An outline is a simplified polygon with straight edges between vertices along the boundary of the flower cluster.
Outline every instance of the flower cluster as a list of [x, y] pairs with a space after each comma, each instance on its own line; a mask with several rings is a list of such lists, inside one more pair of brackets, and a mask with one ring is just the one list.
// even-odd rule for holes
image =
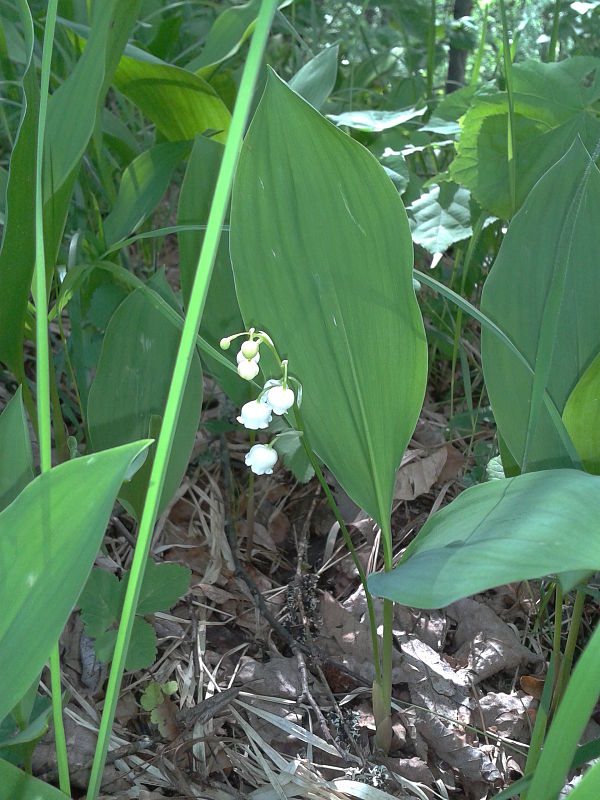
[[[253, 431], [267, 428], [272, 419], [272, 415], [285, 415], [292, 407], [296, 399], [294, 392], [288, 385], [287, 361], [281, 361], [269, 336], [263, 331], [256, 332], [253, 327], [249, 331], [223, 338], [220, 343], [221, 348], [225, 350], [229, 348], [232, 340], [240, 336], [248, 337], [242, 344], [237, 354], [238, 374], [245, 380], [252, 381], [259, 374], [260, 347], [263, 343], [269, 347], [280, 366], [282, 373], [281, 379], [268, 379], [256, 400], [252, 400], [244, 404], [236, 421]], [[245, 462], [255, 474], [271, 474], [277, 461], [277, 453], [273, 447], [276, 437], [268, 444], [254, 444], [245, 457]]]

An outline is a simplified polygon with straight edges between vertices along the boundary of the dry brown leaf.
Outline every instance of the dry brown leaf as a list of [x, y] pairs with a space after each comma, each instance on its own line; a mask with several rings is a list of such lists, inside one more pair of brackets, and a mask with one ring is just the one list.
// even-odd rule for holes
[[536, 661], [540, 659], [522, 645], [511, 627], [502, 621], [490, 607], [468, 598], [456, 602], [446, 609], [448, 618], [457, 621], [457, 628], [454, 637], [454, 645], [457, 649], [454, 655], [458, 659], [467, 659], [476, 683], [503, 670], [511, 670], [530, 661]]
[[428, 492], [437, 481], [446, 463], [448, 452], [445, 446], [427, 455], [412, 458], [408, 461], [403, 460], [396, 477], [393, 499], [411, 501]]

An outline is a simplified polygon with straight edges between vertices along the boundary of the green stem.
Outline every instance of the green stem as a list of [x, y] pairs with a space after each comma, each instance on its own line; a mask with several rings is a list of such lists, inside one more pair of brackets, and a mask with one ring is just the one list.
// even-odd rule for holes
[[504, 0], [500, 0], [500, 6], [503, 34], [503, 55], [508, 107], [507, 155], [509, 187], [511, 206], [511, 218], [514, 214], [516, 209], [516, 167], [515, 154], [516, 150], [514, 105], [511, 52], [509, 44], [507, 22], [505, 10]]
[[[391, 712], [392, 680], [393, 634], [393, 601], [384, 598], [383, 611], [383, 636], [380, 690], [377, 705], [374, 704], [374, 710], [376, 729], [375, 743], [384, 753], [389, 750], [391, 735], [391, 724], [389, 719]], [[390, 572], [393, 568], [393, 557], [391, 527], [391, 522], [388, 518], [382, 527], [381, 532], [385, 572]]]
[[[50, 353], [47, 319], [48, 314], [45, 253], [44, 248], [42, 176], [44, 141], [52, 51], [57, 13], [57, 0], [49, 0], [43, 41], [39, 114], [36, 149], [35, 182], [35, 277], [34, 282], [36, 334], [36, 372], [37, 418], [39, 431], [40, 463], [42, 473], [51, 469], [51, 456]], [[60, 790], [70, 796], [70, 787], [66, 741], [62, 713], [61, 678], [59, 646], [57, 641], [50, 654], [51, 692]]]
[[488, 13], [488, 5], [486, 2], [483, 8], [483, 19], [481, 32], [477, 51], [475, 56], [470, 83], [471, 86], [475, 86], [478, 82], [481, 66], [487, 31]]
[[433, 81], [435, 66], [435, 52], [436, 30], [436, 0], [431, 0], [430, 5], [430, 14], [427, 41], [427, 62], [426, 85], [426, 100], [431, 102], [433, 90]]
[[560, 15], [561, 0], [555, 0], [552, 28], [548, 51], [548, 62], [553, 62], [556, 58], [556, 50], [558, 38]]
[[382, 679], [376, 621], [372, 597], [367, 587], [367, 577], [363, 569], [345, 524], [315, 455], [310, 445], [304, 426], [302, 416], [296, 403], [294, 409], [297, 425], [301, 434], [301, 440], [308, 458], [339, 526], [359, 576], [360, 581], [365, 593], [369, 618], [373, 652], [373, 661], [375, 669], [377, 683], [381, 683]]
[[119, 627], [87, 795], [88, 800], [96, 800], [99, 791], [132, 628], [168, 463], [191, 362], [195, 352], [197, 336], [223, 224], [227, 210], [235, 171], [259, 73], [262, 68], [263, 57], [273, 16], [277, 6], [277, 0], [262, 0], [237, 97], [208, 220], [205, 237], [195, 275], [188, 309], [179, 346], [150, 478]]
[[560, 672], [560, 666], [562, 661], [561, 648], [562, 621], [563, 617], [563, 595], [562, 588], [558, 582], [555, 583], [555, 612], [553, 642], [553, 653], [555, 669], [554, 676], [554, 683], [552, 695], [555, 696], [558, 683], [558, 679]]
[[577, 590], [571, 618], [569, 625], [569, 631], [556, 685], [556, 689], [553, 697], [551, 711], [552, 713], [557, 708], [565, 692], [569, 680], [581, 622], [585, 598], [585, 592]]

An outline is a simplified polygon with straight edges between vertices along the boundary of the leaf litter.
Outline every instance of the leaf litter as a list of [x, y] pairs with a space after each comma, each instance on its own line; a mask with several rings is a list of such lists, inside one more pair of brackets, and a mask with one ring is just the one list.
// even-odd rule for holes
[[[243, 434], [231, 433], [227, 442], [201, 429], [187, 479], [158, 523], [152, 549], [155, 560], [185, 564], [193, 573], [187, 594], [171, 612], [147, 616], [158, 636], [159, 654], [153, 667], [125, 675], [102, 789], [104, 797], [159, 798], [175, 795], [219, 800], [289, 798], [459, 798], [485, 800], [522, 774], [538, 701], [518, 683], [543, 679], [544, 658], [528, 632], [537, 599], [514, 586], [458, 602], [444, 610], [422, 611], [396, 606], [394, 611], [393, 694], [393, 740], [387, 756], [372, 751], [374, 727], [370, 696], [374, 673], [365, 597], [334, 520], [315, 480], [301, 485], [284, 470], [256, 481], [252, 520], [246, 507], [244, 456], [248, 446]], [[393, 521], [395, 547], [402, 550], [433, 509], [458, 493], [456, 479], [465, 461], [457, 447], [441, 442], [434, 424], [422, 418], [397, 475]], [[106, 666], [93, 663], [78, 614], [73, 616], [62, 637], [65, 684], [72, 696], [65, 714], [75, 788], [86, 788], [106, 679]], [[332, 481], [364, 568], [377, 565], [378, 530]], [[118, 577], [129, 567], [133, 550], [122, 529], [133, 530], [132, 520], [121, 510], [107, 537], [99, 563]], [[141, 700], [150, 683], [165, 686], [175, 681], [177, 691], [165, 695], [155, 724]], [[34, 772], [51, 777], [51, 733], [34, 753]], [[375, 615], [381, 625], [382, 602], [375, 598]], [[222, 402], [208, 412], [223, 416]]]

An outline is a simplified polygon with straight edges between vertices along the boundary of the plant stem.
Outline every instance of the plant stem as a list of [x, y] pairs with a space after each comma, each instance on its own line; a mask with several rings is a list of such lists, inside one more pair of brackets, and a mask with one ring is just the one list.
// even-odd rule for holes
[[487, 32], [488, 12], [488, 4], [486, 3], [483, 8], [483, 19], [481, 32], [478, 47], [473, 65], [470, 83], [471, 86], [475, 86], [478, 82], [479, 76]]
[[[390, 720], [391, 708], [392, 682], [393, 630], [393, 601], [384, 598], [383, 611], [383, 637], [380, 690], [377, 706], [374, 705], [374, 712], [376, 728], [375, 744], [384, 752], [388, 753], [391, 739], [391, 724]], [[384, 572], [390, 572], [393, 568], [393, 557], [391, 527], [391, 521], [388, 517], [382, 526], [381, 533], [384, 561]]]
[[431, 0], [430, 5], [430, 14], [427, 39], [427, 61], [426, 84], [426, 99], [429, 103], [432, 99], [433, 87], [433, 81], [435, 66], [435, 53], [436, 31], [436, 0]]
[[[42, 474], [51, 469], [51, 419], [50, 396], [50, 353], [47, 318], [48, 312], [47, 303], [46, 267], [44, 246], [42, 176], [44, 139], [48, 99], [51, 60], [57, 12], [57, 0], [49, 0], [43, 41], [39, 113], [36, 148], [35, 183], [35, 278], [34, 282], [36, 335], [36, 379], [38, 438], [40, 450], [40, 465]], [[50, 654], [50, 662], [52, 705], [60, 789], [70, 797], [70, 787], [66, 741], [62, 713], [61, 678], [59, 646], [57, 641]]]
[[305, 451], [339, 526], [358, 573], [361, 584], [365, 593], [369, 618], [373, 652], [373, 660], [377, 683], [380, 684], [382, 679], [376, 621], [372, 597], [367, 586], [367, 579], [345, 524], [315, 455], [310, 445], [304, 426], [301, 414], [296, 403], [294, 409], [298, 429], [302, 434], [301, 438]]
[[[254, 473], [251, 469], [248, 484], [246, 518], [246, 555], [249, 562], [252, 563], [252, 554], [254, 535], [254, 515], [255, 509], [254, 498]], [[250, 431], [250, 448], [254, 445], [256, 437], [255, 431]]]
[[260, 70], [273, 16], [277, 6], [277, 0], [262, 0], [241, 81], [207, 223], [206, 232], [195, 275], [187, 313], [179, 346], [150, 478], [119, 627], [87, 795], [88, 800], [96, 800], [99, 791], [129, 643], [166, 472], [191, 362], [195, 352], [196, 341], [214, 262], [228, 205], [235, 171], [258, 77]]
[[563, 697], [569, 680], [578, 636], [581, 622], [585, 598], [585, 594], [582, 590], [577, 590], [571, 618], [569, 625], [569, 631], [562, 660], [558, 674], [554, 695], [552, 700], [551, 713], [555, 711]]
[[554, 698], [558, 684], [558, 679], [560, 672], [560, 666], [562, 661], [561, 646], [562, 623], [563, 601], [563, 595], [562, 588], [558, 582], [555, 583], [555, 615], [554, 624], [553, 647], [553, 653], [555, 669], [554, 672], [554, 684], [552, 694]]
[[556, 58], [556, 50], [558, 38], [560, 15], [561, 0], [555, 0], [552, 29], [548, 50], [548, 62], [553, 62]]
[[507, 157], [510, 200], [511, 204], [511, 218], [514, 214], [516, 209], [516, 168], [515, 153], [516, 149], [514, 104], [512, 80], [512, 65], [511, 52], [509, 44], [507, 22], [505, 10], [504, 0], [500, 0], [500, 6], [503, 34], [503, 55], [508, 107]]

